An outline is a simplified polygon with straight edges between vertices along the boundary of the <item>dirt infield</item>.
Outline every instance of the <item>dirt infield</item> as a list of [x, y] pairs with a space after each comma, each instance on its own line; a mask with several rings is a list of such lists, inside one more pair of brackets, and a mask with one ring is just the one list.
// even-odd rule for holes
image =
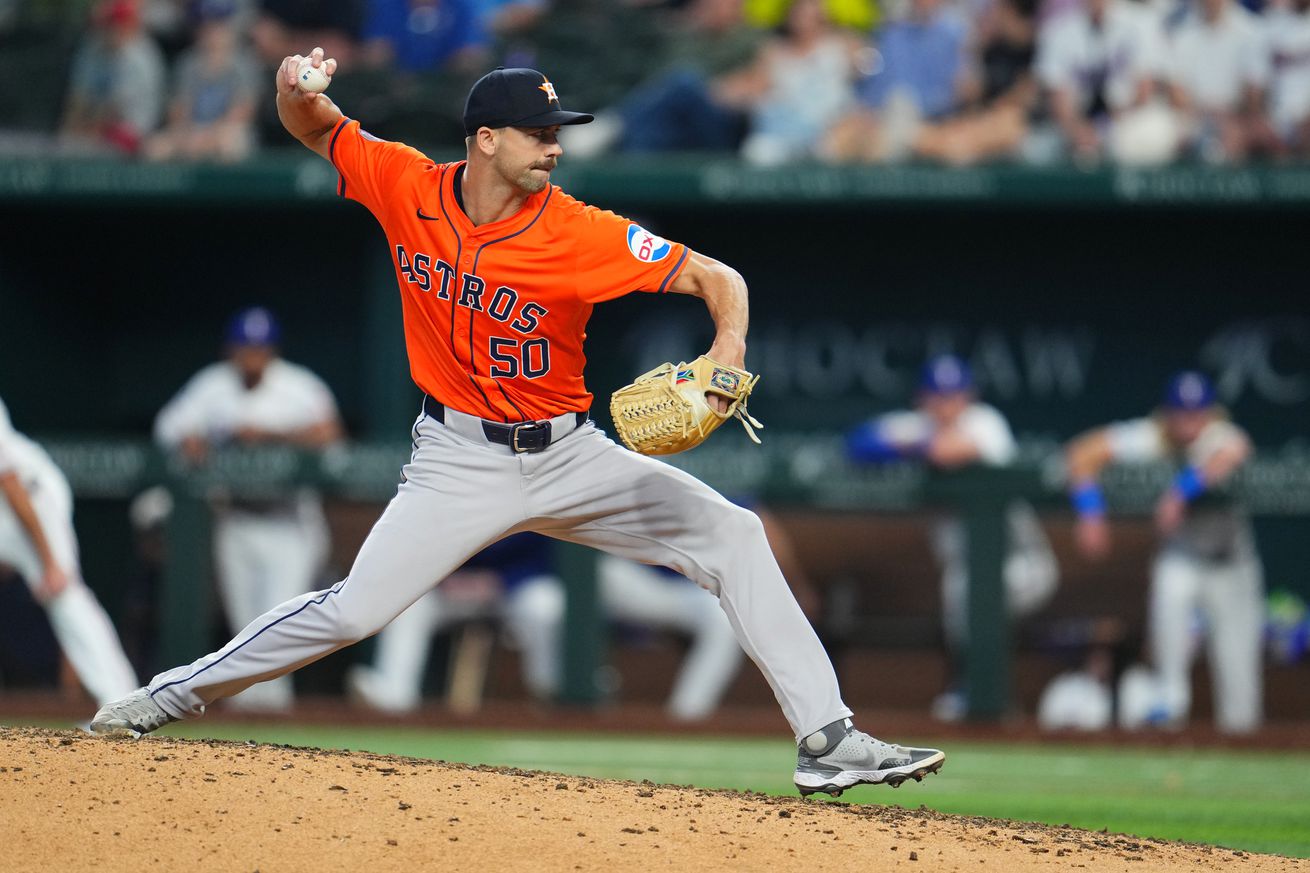
[[[862, 806], [462, 765], [380, 755], [213, 741], [104, 738], [73, 732], [0, 727], [0, 823], [4, 868], [11, 871], [117, 870], [272, 871], [530, 870], [707, 869], [789, 871], [838, 870], [1144, 870], [1310, 871], [1306, 861], [1215, 848], [892, 807]], [[913, 803], [913, 793], [893, 798]]]

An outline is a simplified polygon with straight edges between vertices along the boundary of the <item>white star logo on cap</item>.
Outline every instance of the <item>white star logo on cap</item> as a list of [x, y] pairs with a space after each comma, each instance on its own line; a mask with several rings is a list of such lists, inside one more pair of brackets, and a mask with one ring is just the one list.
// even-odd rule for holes
[[551, 82], [544, 80], [542, 85], [538, 86], [538, 89], [545, 92], [550, 102], [558, 102], [559, 99]]

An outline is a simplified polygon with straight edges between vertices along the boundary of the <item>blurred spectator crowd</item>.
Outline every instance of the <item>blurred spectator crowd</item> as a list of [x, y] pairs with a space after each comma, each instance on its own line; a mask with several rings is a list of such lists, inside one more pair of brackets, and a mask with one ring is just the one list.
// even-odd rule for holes
[[1159, 163], [1178, 159], [1221, 163], [1301, 158], [1310, 147], [1310, 1], [1300, 0], [331, 0], [47, 0], [0, 0], [0, 57], [7, 73], [0, 88], [0, 147], [9, 152], [42, 151], [115, 152], [151, 159], [240, 160], [259, 148], [291, 145], [277, 126], [267, 79], [281, 58], [320, 45], [342, 64], [331, 95], [377, 135], [435, 148], [460, 146], [462, 100], [472, 80], [495, 65], [538, 67], [550, 77], [567, 107], [598, 113], [597, 124], [571, 131], [563, 144], [575, 155], [680, 151], [736, 152], [752, 163], [933, 161], [956, 166], [994, 160]]

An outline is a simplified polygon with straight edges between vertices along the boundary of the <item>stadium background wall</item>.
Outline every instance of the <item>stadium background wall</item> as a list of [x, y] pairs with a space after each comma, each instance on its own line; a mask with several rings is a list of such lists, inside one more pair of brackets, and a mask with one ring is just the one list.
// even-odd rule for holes
[[[560, 178], [572, 191], [737, 267], [751, 285], [753, 322], [748, 363], [765, 375], [752, 406], [774, 440], [787, 431], [838, 431], [873, 413], [907, 403], [923, 356], [951, 349], [972, 359], [986, 396], [1009, 416], [1030, 460], [1041, 460], [1063, 439], [1100, 422], [1142, 414], [1151, 407], [1168, 372], [1200, 365], [1218, 377], [1221, 394], [1263, 451], [1305, 463], [1310, 412], [1310, 320], [1302, 287], [1310, 267], [1305, 237], [1310, 200], [1209, 190], [1183, 171], [1133, 186], [1071, 171], [1051, 182], [1061, 196], [998, 196], [997, 179], [947, 191], [950, 173], [901, 177], [899, 183], [846, 185], [841, 178], [808, 179], [751, 190], [721, 180], [669, 197], [688, 171], [642, 167], [624, 174], [583, 173]], [[402, 441], [419, 399], [406, 374], [395, 281], [382, 234], [364, 209], [331, 196], [331, 177], [295, 161], [158, 182], [128, 169], [45, 165], [44, 174], [0, 173], [0, 378], [0, 390], [25, 431], [40, 436], [146, 436], [155, 412], [192, 372], [218, 354], [221, 325], [235, 308], [257, 302], [272, 306], [286, 322], [285, 356], [314, 368], [334, 387], [353, 437]], [[661, 359], [689, 358], [708, 345], [711, 325], [694, 299], [626, 299], [597, 307], [588, 339], [589, 381], [603, 422], [608, 392]], [[1271, 583], [1310, 595], [1310, 544], [1303, 535], [1304, 516], [1262, 517], [1258, 529]], [[78, 529], [94, 575], [113, 578], [131, 563], [121, 501], [81, 503]], [[290, 229], [307, 221], [316, 225], [316, 241], [303, 242]]]

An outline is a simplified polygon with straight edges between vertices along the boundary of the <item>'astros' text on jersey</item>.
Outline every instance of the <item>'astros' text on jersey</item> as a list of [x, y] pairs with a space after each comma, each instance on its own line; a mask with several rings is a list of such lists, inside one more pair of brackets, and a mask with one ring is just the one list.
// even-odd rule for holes
[[616, 214], [581, 203], [553, 185], [529, 197], [520, 212], [503, 220], [475, 227], [455, 199], [455, 183], [465, 163], [437, 164], [410, 146], [376, 139], [344, 117], [331, 133], [330, 158], [340, 174], [339, 193], [364, 204], [384, 227], [402, 296], [405, 333], [412, 378], [423, 391], [452, 408], [486, 419], [509, 421], [549, 418], [567, 412], [586, 412], [592, 400], [583, 383], [585, 327], [594, 304], [635, 291], [665, 292], [687, 261], [688, 249], [652, 234]]

